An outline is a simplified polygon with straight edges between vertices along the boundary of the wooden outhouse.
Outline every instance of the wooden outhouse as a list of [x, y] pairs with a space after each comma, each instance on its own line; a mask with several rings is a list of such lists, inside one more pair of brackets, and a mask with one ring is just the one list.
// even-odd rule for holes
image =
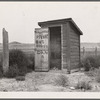
[[81, 30], [79, 28], [75, 23], [72, 18], [66, 18], [68, 19], [51, 20], [53, 21], [38, 22], [38, 25], [42, 28], [36, 28], [35, 31], [35, 47], [36, 45], [35, 54], [35, 71], [49, 71], [51, 69], [57, 69], [71, 71], [73, 69], [79, 68], [80, 58], [80, 35], [82, 35], [83, 34]]

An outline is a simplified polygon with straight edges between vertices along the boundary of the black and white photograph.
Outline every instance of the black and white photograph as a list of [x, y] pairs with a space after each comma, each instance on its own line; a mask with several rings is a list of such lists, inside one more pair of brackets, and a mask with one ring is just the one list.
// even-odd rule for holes
[[17, 1], [16, 2], [12, 1], [8, 2], [7, 1], [3, 2], [3, 0], [0, 4], [0, 92], [30, 92], [34, 93], [45, 92], [51, 93], [56, 92], [69, 93], [76, 92], [81, 93], [85, 92], [92, 93], [96, 93], [100, 92], [100, 2], [61, 2], [62, 1], [54, 2], [50, 1], [48, 2], [44, 1], [44, 2], [40, 1], [36, 2], [36, 1], [32, 2], [32, 1], [28, 2], [28, 1], [21, 2]]

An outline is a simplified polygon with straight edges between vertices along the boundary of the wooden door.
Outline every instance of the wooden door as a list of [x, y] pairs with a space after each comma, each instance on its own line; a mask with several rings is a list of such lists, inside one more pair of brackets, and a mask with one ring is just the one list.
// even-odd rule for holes
[[48, 71], [49, 69], [49, 58], [48, 45], [49, 39], [48, 28], [36, 28], [35, 31], [35, 71]]

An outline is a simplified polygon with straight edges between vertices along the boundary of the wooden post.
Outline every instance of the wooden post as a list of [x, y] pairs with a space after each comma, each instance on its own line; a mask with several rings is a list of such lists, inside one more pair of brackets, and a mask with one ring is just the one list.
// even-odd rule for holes
[[83, 59], [85, 56], [85, 47], [83, 47]]
[[8, 32], [3, 28], [2, 32], [3, 31], [2, 33], [3, 37], [3, 71], [4, 75], [8, 70], [9, 66], [9, 52], [8, 39]]
[[97, 56], [97, 46], [95, 49], [95, 56]]

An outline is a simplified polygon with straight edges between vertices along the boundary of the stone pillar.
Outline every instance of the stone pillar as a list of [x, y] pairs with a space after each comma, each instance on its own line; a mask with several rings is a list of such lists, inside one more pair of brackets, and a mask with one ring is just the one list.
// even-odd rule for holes
[[9, 66], [9, 48], [8, 44], [9, 46], [8, 41], [8, 33], [5, 29], [4, 27], [2, 31], [4, 32], [2, 32], [3, 38], [3, 71], [4, 75], [8, 70]]

